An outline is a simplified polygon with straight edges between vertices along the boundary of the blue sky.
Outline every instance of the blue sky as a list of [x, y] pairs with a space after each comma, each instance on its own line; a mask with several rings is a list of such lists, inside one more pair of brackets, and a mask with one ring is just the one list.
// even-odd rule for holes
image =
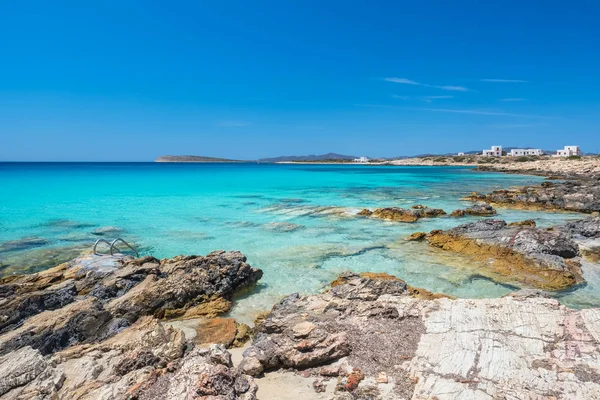
[[0, 21], [0, 160], [145, 161], [163, 154], [192, 154], [249, 159], [290, 154], [339, 153], [385, 157], [433, 152], [453, 152], [486, 148], [493, 144], [554, 149], [569, 144], [581, 145], [584, 151], [600, 151], [600, 4], [592, 0], [543, 0], [489, 2], [477, 1], [226, 1], [24, 1], [2, 2]]

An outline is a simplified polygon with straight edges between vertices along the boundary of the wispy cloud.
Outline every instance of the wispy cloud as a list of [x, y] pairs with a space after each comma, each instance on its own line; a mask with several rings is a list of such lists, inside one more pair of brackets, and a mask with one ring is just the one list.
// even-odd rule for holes
[[393, 98], [401, 100], [417, 100], [426, 102], [430, 103], [434, 100], [443, 99], [448, 99], [453, 98], [455, 97], [450, 95], [428, 96], [410, 96], [392, 95], [392, 99]]
[[469, 91], [469, 89], [465, 87], [461, 86], [432, 86], [443, 90], [452, 91]]
[[437, 112], [466, 114], [477, 115], [499, 116], [520, 117], [534, 118], [551, 119], [556, 118], [553, 117], [537, 115], [521, 114], [509, 113], [498, 111], [477, 110], [461, 109], [454, 109], [432, 108], [413, 108], [413, 110], [417, 110]]
[[454, 98], [454, 96], [450, 95], [440, 95], [438, 96], [423, 96], [420, 98], [425, 99], [430, 99], [428, 100], [435, 99], [445, 99]]
[[531, 124], [493, 124], [487, 125], [488, 127], [498, 129], [512, 129], [527, 128], [541, 126], [545, 126], [549, 124], [545, 123], [533, 123]]
[[505, 83], [527, 83], [530, 82], [525, 80], [507, 79], [480, 79], [480, 81], [485, 82]]
[[252, 123], [251, 122], [243, 121], [235, 121], [229, 120], [227, 121], [218, 121], [213, 124], [214, 126], [219, 127], [244, 127], [252, 125]]
[[466, 114], [473, 115], [496, 116], [531, 118], [544, 119], [555, 119], [559, 117], [526, 114], [510, 113], [500, 111], [481, 110], [465, 109], [456, 109], [436, 108], [414, 107], [406, 107], [390, 105], [374, 104], [354, 104], [354, 106], [363, 107], [406, 110], [438, 112], [447, 113]]
[[504, 99], [500, 99], [500, 101], [507, 102], [518, 102], [525, 101], [528, 99], [522, 98], [502, 98]]
[[408, 79], [404, 78], [389, 77], [382, 80], [390, 82], [402, 84], [415, 85], [427, 87], [431, 87], [443, 90], [452, 91], [469, 91], [468, 88], [462, 86], [442, 85], [441, 86], [422, 83], [418, 82]]
[[425, 86], [425, 85], [412, 80], [401, 78], [396, 78], [392, 77], [390, 78], [384, 78], [385, 81], [396, 83], [414, 85], [420, 85]]

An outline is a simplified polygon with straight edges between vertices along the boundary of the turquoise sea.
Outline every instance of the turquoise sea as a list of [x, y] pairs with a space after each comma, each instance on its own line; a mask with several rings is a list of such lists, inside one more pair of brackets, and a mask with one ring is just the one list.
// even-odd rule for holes
[[[257, 289], [237, 302], [232, 314], [248, 318], [268, 308], [282, 296], [295, 292], [307, 293], [323, 290], [340, 272], [348, 270], [386, 272], [402, 278], [412, 285], [461, 297], [494, 297], [509, 293], [514, 287], [497, 284], [464, 267], [467, 261], [429, 247], [424, 243], [407, 242], [403, 239], [413, 232], [448, 228], [474, 219], [433, 218], [411, 224], [395, 223], [354, 216], [361, 208], [422, 204], [450, 211], [470, 205], [459, 199], [467, 193], [541, 182], [541, 177], [476, 172], [464, 167], [412, 167], [341, 165], [199, 164], [137, 163], [0, 163], [0, 274], [38, 270], [91, 246], [95, 239], [121, 237], [135, 244], [141, 252], [161, 258], [184, 254], [203, 254], [218, 249], [242, 251], [253, 266], [263, 269], [264, 276]], [[585, 272], [589, 285], [568, 293], [556, 294], [567, 304], [577, 307], [600, 306], [600, 272], [587, 268]], [[500, 209], [498, 217], [511, 221], [534, 218], [541, 227], [582, 217], [576, 214], [521, 211]]]

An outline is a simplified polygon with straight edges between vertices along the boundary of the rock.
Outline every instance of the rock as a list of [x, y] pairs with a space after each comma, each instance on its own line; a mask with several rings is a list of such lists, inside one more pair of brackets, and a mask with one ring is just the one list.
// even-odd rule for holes
[[556, 228], [565, 233], [571, 236], [579, 237], [592, 238], [600, 238], [600, 217], [591, 217], [579, 220], [567, 223]]
[[117, 235], [122, 233], [123, 229], [113, 226], [107, 226], [103, 227], [100, 227], [92, 231], [91, 232], [92, 235], [100, 236]]
[[24, 347], [10, 354], [0, 357], [0, 397], [14, 388], [23, 386], [37, 378], [48, 366], [46, 361], [39, 351], [34, 350], [30, 347]]
[[552, 184], [547, 184], [536, 186], [529, 186], [508, 190], [497, 190], [487, 194], [481, 194], [475, 193], [468, 196], [464, 199], [475, 201], [485, 201], [486, 203], [524, 209], [563, 210], [587, 213], [600, 212], [600, 180], [594, 179], [587, 180], [570, 180], [563, 182], [552, 182]]
[[416, 232], [412, 234], [405, 240], [412, 241], [420, 241], [424, 240], [427, 235], [427, 233], [423, 232]]
[[439, 209], [434, 209], [423, 206], [419, 206], [419, 208], [413, 209], [405, 209], [397, 207], [385, 208], [377, 208], [369, 214], [363, 211], [361, 215], [368, 215], [372, 217], [377, 218], [398, 222], [415, 222], [421, 218], [431, 218], [446, 215], [446, 211]]
[[536, 223], [534, 220], [528, 219], [530, 220], [518, 221], [512, 222], [507, 225], [510, 226], [515, 226], [520, 227], [518, 226], [525, 227], [536, 227]]
[[233, 345], [236, 340], [238, 345], [242, 344], [249, 335], [249, 327], [244, 324], [239, 324], [232, 318], [210, 318], [199, 323], [196, 329], [196, 336], [195, 341], [198, 345], [221, 344], [228, 348]]
[[232, 367], [231, 357], [222, 345], [212, 345], [207, 348], [197, 348], [191, 351], [183, 360], [180, 367], [173, 372], [167, 372], [155, 377], [151, 376], [140, 383], [129, 392], [132, 397], [140, 399], [232, 399], [255, 400], [258, 387], [252, 378], [242, 373], [239, 369]]
[[45, 239], [37, 237], [25, 237], [17, 240], [7, 241], [0, 244], [0, 252], [6, 252], [18, 250], [22, 250], [31, 248], [36, 247], [43, 246], [49, 243], [49, 241]]
[[326, 391], [326, 387], [323, 381], [317, 379], [313, 381], [313, 389], [318, 393], [322, 393]]
[[78, 343], [90, 343], [115, 334], [142, 316], [154, 314], [157, 318], [209, 316], [227, 311], [231, 306], [231, 298], [236, 290], [252, 285], [262, 276], [262, 271], [250, 267], [241, 253], [217, 251], [205, 256], [176, 257], [159, 261], [151, 257], [136, 259], [124, 256], [86, 256], [37, 274], [7, 277], [0, 280], [0, 293], [5, 293], [5, 300], [0, 303], [0, 345], [0, 355], [28, 345], [44, 354], [49, 354]]
[[479, 203], [481, 204], [476, 204], [469, 207], [463, 210], [455, 210], [449, 215], [452, 217], [460, 217], [468, 215], [473, 216], [492, 216], [497, 214], [495, 209], [489, 205], [484, 203]]
[[265, 225], [266, 229], [277, 232], [293, 232], [304, 228], [304, 226], [288, 222], [271, 222]]
[[81, 256], [90, 252], [91, 243], [80, 243], [67, 246], [45, 247], [35, 248], [28, 250], [8, 254], [0, 259], [0, 276], [6, 276], [14, 274], [34, 273], [38, 271], [42, 271], [56, 266], [60, 264]]
[[427, 237], [428, 242], [433, 246], [465, 255], [476, 261], [481, 262], [481, 273], [491, 273], [492, 278], [519, 282], [542, 289], [553, 290], [565, 289], [584, 282], [579, 262], [576, 258], [579, 253], [578, 245], [565, 234], [535, 228], [511, 227], [501, 220], [482, 220], [445, 231], [431, 232]]
[[[258, 329], [265, 334], [255, 337], [253, 345], [246, 351], [242, 365], [255, 375], [272, 368], [296, 368], [281, 363], [296, 346], [305, 342], [305, 338], [294, 338], [292, 328], [301, 321], [311, 321], [315, 326], [308, 339], [321, 330], [325, 335], [343, 331], [349, 346], [347, 356], [323, 361], [320, 367], [303, 369], [302, 376], [315, 376], [319, 388], [320, 376], [340, 376], [335, 399], [366, 398], [370, 399], [415, 398], [423, 399], [484, 398], [504, 398], [535, 399], [552, 397], [558, 399], [585, 398], [600, 398], [600, 375], [597, 371], [597, 355], [600, 350], [600, 309], [573, 310], [560, 305], [558, 301], [528, 293], [496, 299], [453, 299], [443, 298], [427, 300], [412, 297], [398, 278], [373, 273], [372, 279], [346, 273], [335, 287], [321, 294], [309, 296], [291, 296], [275, 306]], [[370, 311], [387, 307], [395, 308], [397, 318], [389, 318]], [[386, 392], [391, 385], [394, 391]]]
[[300, 338], [308, 336], [315, 328], [314, 324], [307, 321], [306, 321], [296, 324], [292, 329], [293, 333], [296, 338]]
[[365, 377], [364, 373], [358, 368], [354, 368], [352, 372], [348, 376], [339, 378], [336, 390], [341, 391], [352, 392], [357, 388], [359, 384]]
[[357, 213], [357, 215], [364, 216], [371, 216], [373, 212], [371, 210], [367, 209], [363, 209]]
[[376, 382], [379, 383], [388, 383], [388, 378], [386, 373], [385, 372], [381, 372], [377, 375]]

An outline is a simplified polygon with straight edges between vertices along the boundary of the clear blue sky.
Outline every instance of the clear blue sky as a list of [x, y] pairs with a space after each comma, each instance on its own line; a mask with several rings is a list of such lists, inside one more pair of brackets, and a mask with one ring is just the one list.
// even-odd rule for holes
[[462, 1], [433, 0], [411, 1], [245, 1], [31, 1], [2, 1], [0, 17], [0, 160], [152, 160], [161, 154], [191, 154], [250, 159], [279, 155], [336, 152], [361, 156], [392, 156], [480, 149], [494, 144], [554, 149], [567, 144], [578, 144], [586, 151], [600, 151], [600, 3], [594, 0]]

